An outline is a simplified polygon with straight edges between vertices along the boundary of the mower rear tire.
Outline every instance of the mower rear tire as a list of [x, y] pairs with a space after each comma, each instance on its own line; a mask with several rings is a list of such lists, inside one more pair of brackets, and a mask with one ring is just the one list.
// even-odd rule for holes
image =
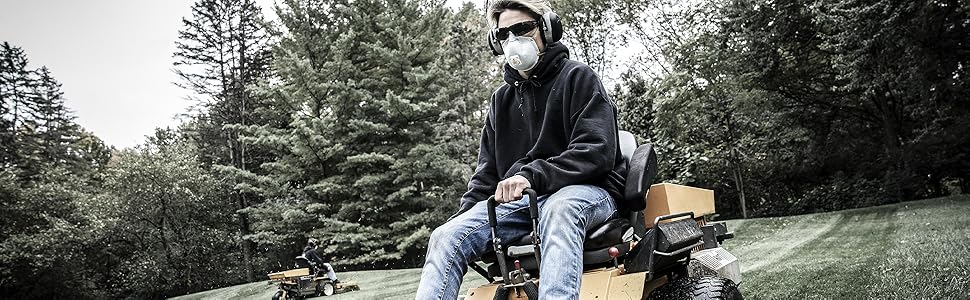
[[276, 294], [273, 294], [273, 300], [279, 300], [294, 299], [298, 300], [303, 299], [303, 297], [299, 295], [294, 295], [289, 292], [281, 290], [277, 291], [276, 290]]
[[729, 279], [713, 276], [705, 276], [701, 277], [682, 277], [666, 284], [651, 292], [648, 299], [657, 300], [679, 300], [683, 299], [702, 300], [742, 300], [743, 298], [737, 285]]

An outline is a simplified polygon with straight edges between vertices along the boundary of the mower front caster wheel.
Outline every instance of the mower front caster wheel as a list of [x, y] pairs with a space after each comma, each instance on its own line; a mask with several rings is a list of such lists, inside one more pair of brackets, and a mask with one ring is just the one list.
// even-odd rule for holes
[[[522, 286], [522, 290], [525, 294], [527, 299], [532, 300], [538, 300], [538, 289], [537, 285], [533, 281], [529, 281]], [[510, 293], [515, 293], [514, 288], [509, 289], [504, 286], [499, 286], [496, 291], [495, 295], [493, 299], [497, 300], [501, 299], [502, 300], [508, 299]]]
[[322, 282], [316, 286], [316, 291], [315, 295], [318, 296], [330, 296], [334, 294], [335, 292], [335, 286], [330, 282]]

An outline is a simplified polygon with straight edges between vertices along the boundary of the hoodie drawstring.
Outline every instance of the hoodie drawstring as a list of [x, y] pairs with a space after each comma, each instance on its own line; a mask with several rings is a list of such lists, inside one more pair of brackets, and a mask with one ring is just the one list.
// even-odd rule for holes
[[542, 86], [541, 82], [534, 80], [536, 76], [531, 76], [529, 80], [517, 81], [515, 83], [519, 96], [519, 104], [518, 108], [520, 112], [524, 118], [524, 113], [522, 110], [522, 106], [524, 103], [523, 97], [524, 93], [527, 88], [527, 85], [532, 86], [528, 90], [531, 102], [532, 109], [533, 115], [538, 113], [535, 96], [535, 89]]

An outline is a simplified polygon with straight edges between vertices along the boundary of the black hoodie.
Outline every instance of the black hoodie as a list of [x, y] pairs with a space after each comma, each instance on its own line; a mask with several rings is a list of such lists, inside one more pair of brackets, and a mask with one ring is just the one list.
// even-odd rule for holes
[[568, 59], [568, 49], [559, 42], [547, 46], [544, 55], [527, 80], [506, 63], [504, 79], [506, 83], [493, 93], [489, 112], [482, 134], [477, 168], [468, 185], [468, 190], [461, 198], [459, 214], [469, 209], [476, 203], [494, 195], [498, 181], [520, 174], [528, 179], [533, 189], [540, 195], [551, 194], [568, 185], [587, 184], [603, 187], [609, 193], [620, 208], [624, 207], [621, 196], [627, 171], [618, 144], [616, 109], [595, 72], [584, 64]]

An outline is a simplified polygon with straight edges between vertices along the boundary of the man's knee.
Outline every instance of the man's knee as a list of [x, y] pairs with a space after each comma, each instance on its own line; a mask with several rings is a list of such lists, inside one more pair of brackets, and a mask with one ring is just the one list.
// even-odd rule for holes
[[609, 196], [602, 188], [586, 185], [571, 185], [562, 188], [545, 200], [542, 215], [543, 218], [560, 219], [575, 219], [581, 217], [583, 210]]
[[454, 247], [457, 240], [458, 231], [456, 226], [455, 226], [449, 222], [440, 226], [433, 230], [429, 238], [429, 249], [433, 251], [436, 250], [440, 250], [444, 248], [449, 248]]
[[487, 233], [487, 224], [476, 218], [457, 218], [449, 221], [432, 231], [429, 238], [427, 259], [432, 259], [432, 257], [453, 257], [456, 255], [470, 259], [481, 254], [488, 240]]

